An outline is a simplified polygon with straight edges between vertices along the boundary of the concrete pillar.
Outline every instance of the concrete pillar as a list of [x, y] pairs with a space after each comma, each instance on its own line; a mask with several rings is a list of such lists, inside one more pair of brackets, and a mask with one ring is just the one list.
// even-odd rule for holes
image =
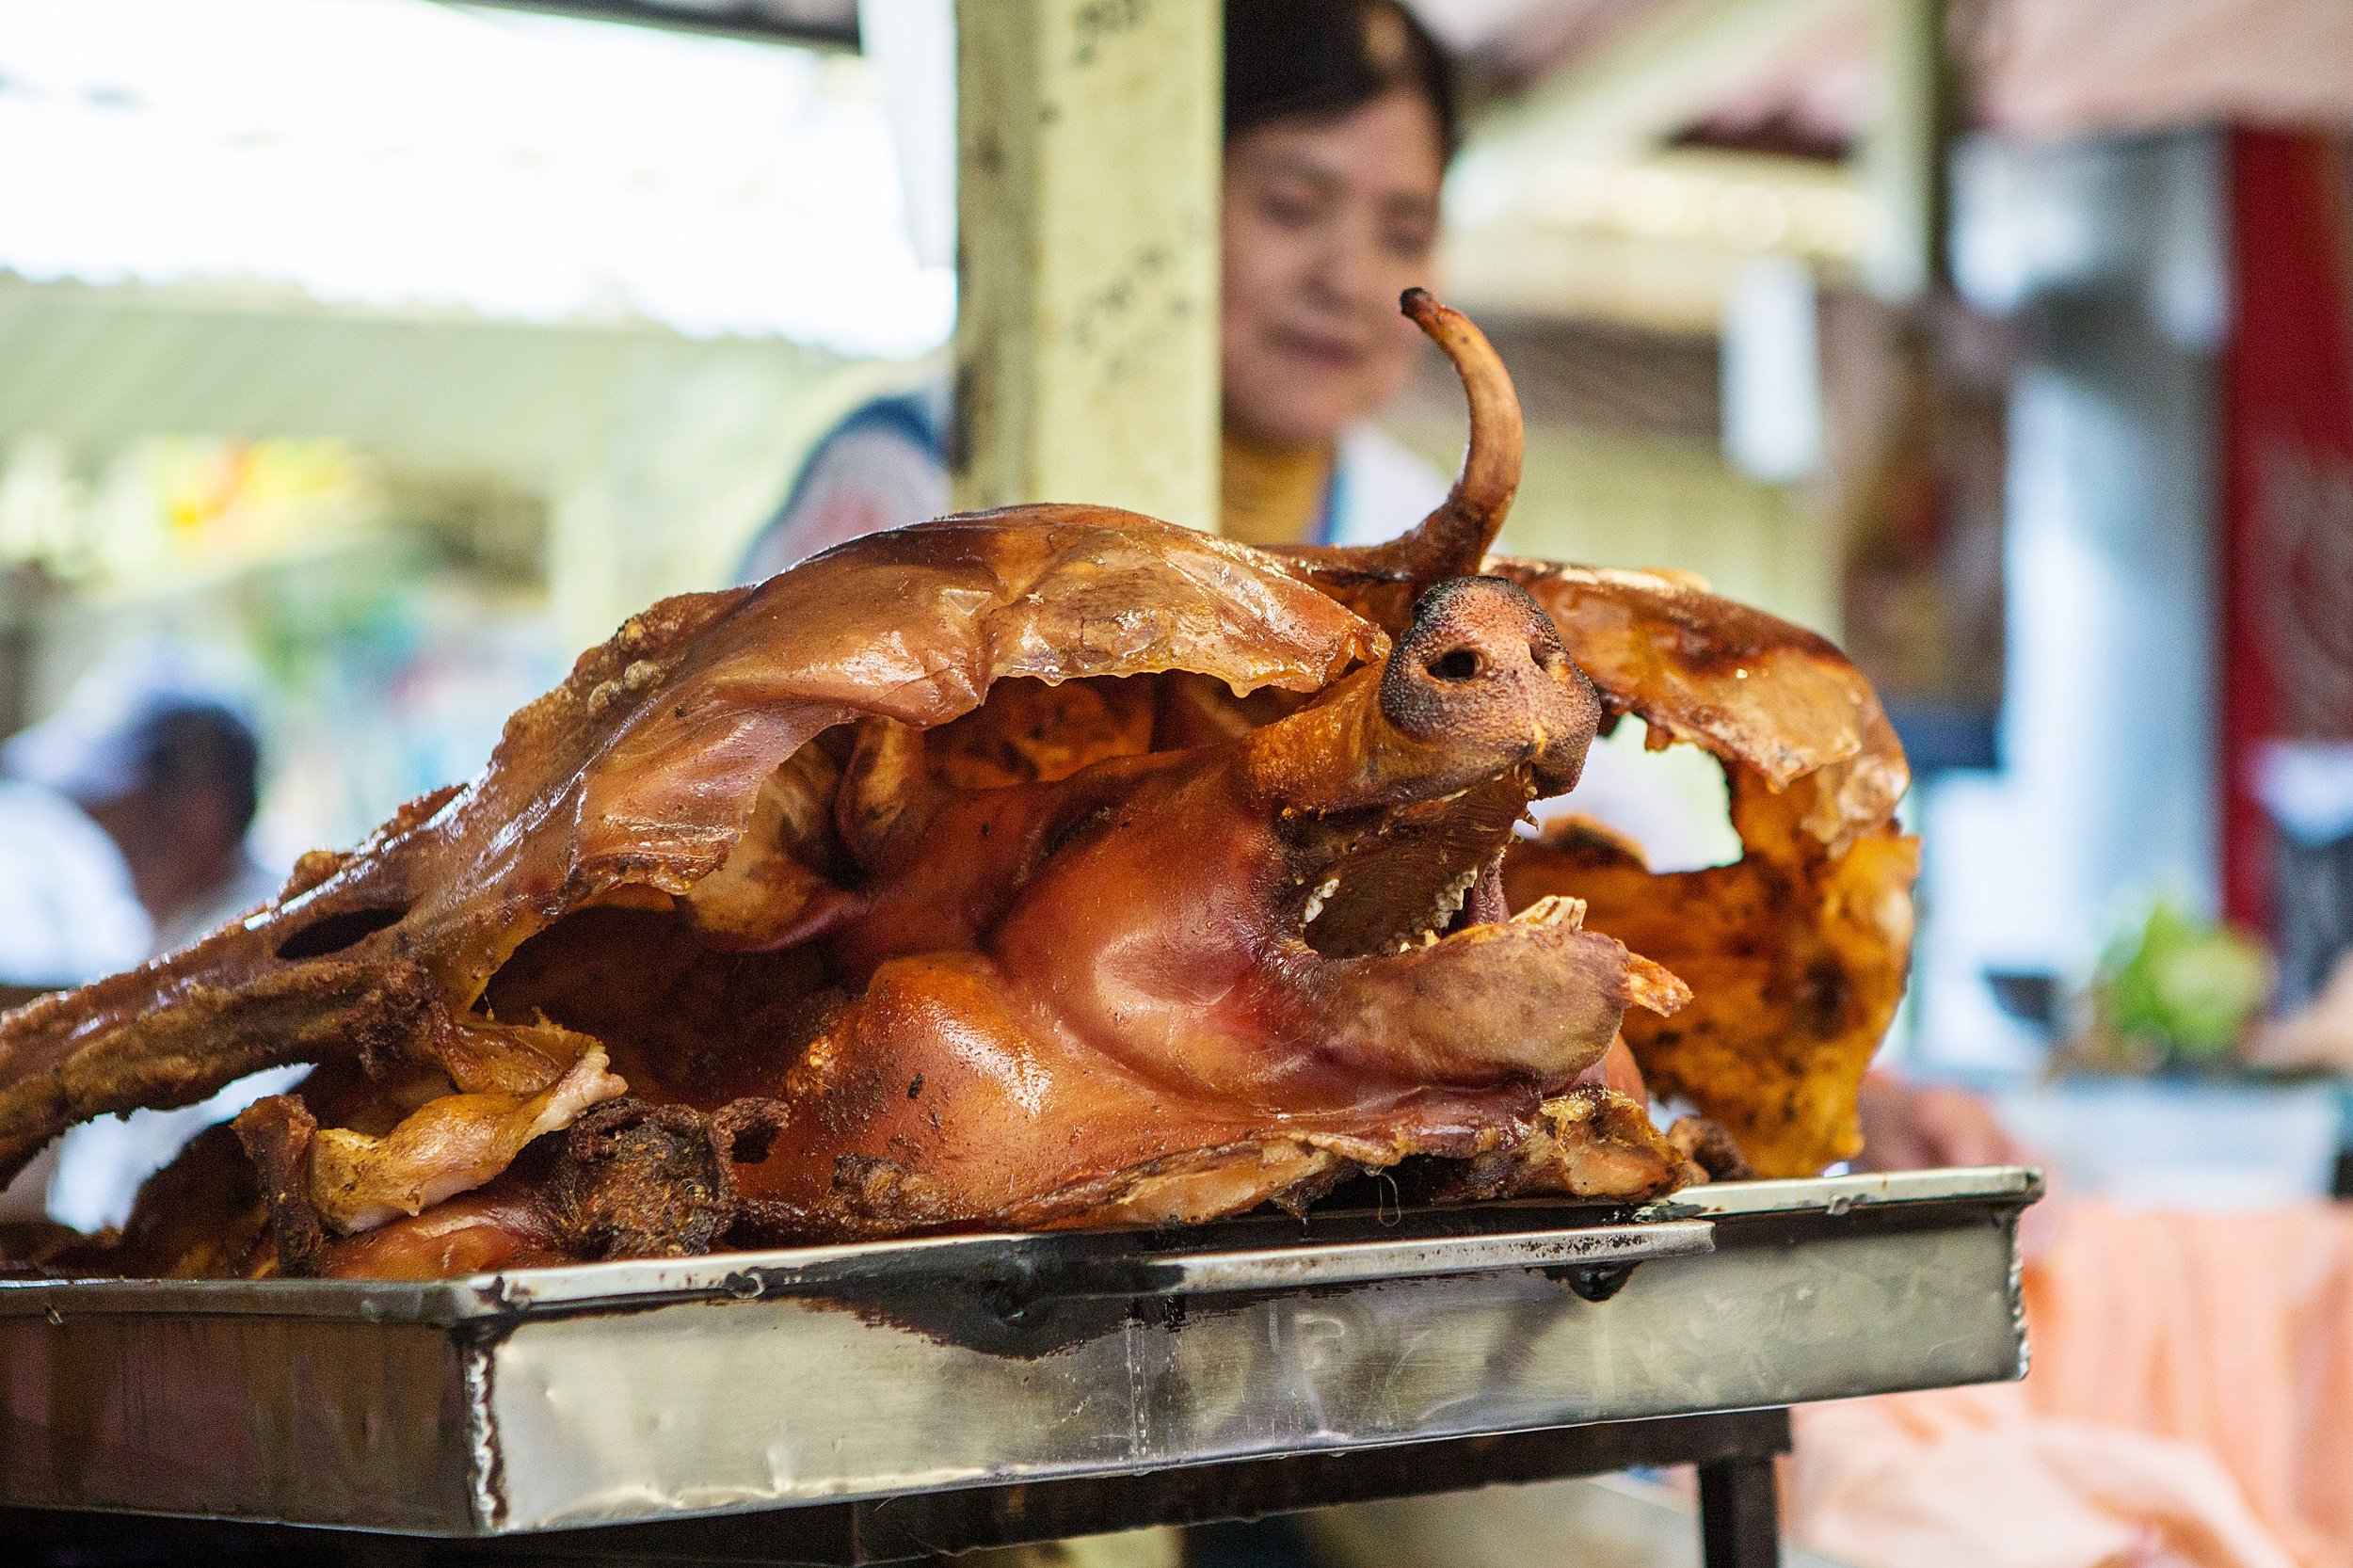
[[1222, 157], [1223, 8], [1212, 0], [958, 0], [958, 296], [952, 494], [960, 508], [1056, 500], [1117, 504], [1199, 528], [1215, 527], [1219, 489], [1218, 208]]

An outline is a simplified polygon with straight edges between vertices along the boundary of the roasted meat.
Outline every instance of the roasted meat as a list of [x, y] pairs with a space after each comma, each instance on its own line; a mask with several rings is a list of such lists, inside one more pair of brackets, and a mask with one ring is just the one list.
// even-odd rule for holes
[[[1620, 1026], [1653, 1076], [1722, 1116], [1761, 1168], [1835, 1145], [1853, 1093], [1844, 1075], [1877, 994], [1813, 1029], [1826, 1011], [1738, 967], [1761, 942], [1896, 976], [1909, 862], [1884, 824], [1903, 770], [1867, 690], [1833, 651], [1777, 622], [1656, 580], [1488, 559], [1518, 474], [1519, 421], [1507, 376], [1469, 322], [1417, 294], [1405, 306], [1463, 370], [1473, 436], [1454, 493], [1416, 534], [1379, 550], [1259, 552], [1107, 508], [1045, 505], [948, 519], [849, 543], [754, 588], [664, 600], [582, 659], [564, 685], [517, 714], [480, 777], [413, 803], [354, 852], [306, 856], [280, 899], [175, 955], [0, 1018], [0, 1168], [88, 1115], [194, 1101], [261, 1066], [318, 1064], [298, 1093], [261, 1101], [153, 1181], [104, 1267], [146, 1272], [283, 1272], [422, 1277], [530, 1263], [961, 1229], [1193, 1222], [1273, 1202], [1299, 1208], [1350, 1175], [1412, 1162], [1424, 1191], [1461, 1197], [1543, 1190], [1630, 1200], [1739, 1164], [1720, 1133], [1658, 1133], [1632, 1098]], [[1737, 922], [1677, 922], [1681, 885], [1568, 844], [1517, 841], [1529, 802], [1572, 789], [1597, 725], [1628, 709], [1724, 758], [1764, 888]], [[1659, 1027], [1690, 995], [1647, 951], [1742, 988], [1683, 1040]], [[1876, 865], [1879, 923], [1832, 929], [1865, 842], [1897, 846]]]
[[1744, 856], [1732, 865], [1662, 875], [1647, 871], [1638, 847], [1571, 818], [1540, 841], [1515, 843], [1504, 865], [1504, 886], [1514, 907], [1551, 895], [1585, 900], [1587, 921], [1661, 962], [1691, 985], [1695, 1000], [1672, 1019], [1628, 1016], [1625, 1033], [1651, 1086], [1684, 1097], [1730, 1132], [1760, 1176], [1808, 1176], [1860, 1150], [1856, 1093], [1900, 999], [1909, 956], [1917, 845], [1892, 823], [1909, 776], [1899, 745], [1865, 680], [1824, 639], [1666, 576], [1495, 560], [1489, 569], [1526, 587], [1548, 611], [1615, 717], [1629, 711], [1645, 720], [1651, 744], [1694, 743], [1721, 762]]

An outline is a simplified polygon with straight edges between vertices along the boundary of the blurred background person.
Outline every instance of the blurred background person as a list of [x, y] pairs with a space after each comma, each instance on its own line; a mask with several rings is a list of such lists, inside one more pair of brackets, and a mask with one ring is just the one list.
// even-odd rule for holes
[[[148, 955], [153, 929], [136, 895], [128, 867], [108, 834], [69, 799], [39, 784], [0, 776], [0, 1007], [12, 1007], [44, 992], [72, 986], [133, 966]], [[0, 1223], [40, 1221], [57, 1160], [54, 1147], [17, 1175], [0, 1193]]]
[[246, 699], [231, 680], [204, 670], [205, 661], [177, 645], [159, 642], [103, 662], [75, 684], [57, 711], [0, 746], [0, 765], [9, 777], [72, 801], [112, 840], [152, 927], [151, 952], [169, 952], [275, 894], [280, 880], [263, 868], [247, 847], [259, 799], [261, 747]]
[[2010, 1135], [1985, 1096], [1951, 1083], [1915, 1081], [1877, 1067], [1865, 1076], [1857, 1102], [1865, 1146], [1853, 1164], [1860, 1170], [1883, 1171], [2032, 1163], [2032, 1153]]
[[[264, 868], [248, 844], [258, 804], [262, 757], [258, 728], [243, 681], [205, 650], [168, 639], [132, 644], [85, 673], [52, 714], [0, 745], [0, 856], [11, 886], [6, 899], [28, 952], [42, 952], [50, 972], [19, 969], [38, 990], [80, 984], [177, 948], [274, 896], [283, 879]], [[292, 1067], [250, 1078], [200, 1105], [93, 1121], [69, 1133], [9, 1187], [5, 1218], [36, 1218], [42, 1210], [85, 1231], [120, 1221], [138, 1185], [200, 1130], [302, 1073]]]
[[[1223, 396], [1221, 532], [1253, 544], [1379, 542], [1411, 527], [1443, 498], [1449, 479], [1369, 423], [1404, 383], [1422, 338], [1397, 308], [1401, 292], [1432, 282], [1442, 180], [1460, 141], [1454, 81], [1447, 56], [1423, 24], [1395, 0], [1265, 0], [1227, 9], [1220, 346]], [[948, 510], [946, 385], [944, 380], [857, 408], [812, 450], [781, 509], [747, 551], [740, 575], [755, 582], [849, 537], [940, 515]]]
[[136, 897], [127, 864], [107, 833], [72, 801], [40, 785], [0, 776], [0, 1002], [11, 1006], [39, 993], [82, 983], [136, 964], [149, 954], [153, 928]]

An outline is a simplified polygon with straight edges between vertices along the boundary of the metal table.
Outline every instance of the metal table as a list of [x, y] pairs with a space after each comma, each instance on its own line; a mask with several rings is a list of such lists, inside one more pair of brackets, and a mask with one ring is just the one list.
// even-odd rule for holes
[[[2040, 1192], [2033, 1172], [2004, 1168], [1707, 1186], [1633, 1213], [1549, 1201], [1245, 1220], [1182, 1232], [971, 1237], [537, 1271], [439, 1283], [72, 1281], [0, 1284], [8, 1398], [0, 1435], [0, 1529], [29, 1541], [200, 1529], [211, 1543], [318, 1558], [333, 1544], [431, 1556], [732, 1562], [870, 1562], [1146, 1524], [1246, 1517], [1325, 1503], [1695, 1462], [1710, 1568], [1775, 1560], [1770, 1455], [1785, 1448], [1792, 1402], [2017, 1377], [2024, 1369], [2015, 1218]], [[90, 1510], [216, 1522], [98, 1521]]]

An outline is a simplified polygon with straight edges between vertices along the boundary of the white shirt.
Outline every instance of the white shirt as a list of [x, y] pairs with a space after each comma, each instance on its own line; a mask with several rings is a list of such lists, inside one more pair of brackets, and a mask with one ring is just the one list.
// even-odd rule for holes
[[[126, 864], [110, 837], [71, 800], [39, 785], [0, 777], [0, 983], [25, 987], [51, 988], [77, 985], [135, 966], [148, 956], [152, 936], [150, 921], [136, 899]], [[39, 1219], [56, 1160], [54, 1146], [21, 1172], [0, 1195], [0, 1219]]]
[[[263, 1071], [236, 1080], [200, 1104], [165, 1110], [140, 1110], [120, 1117], [103, 1116], [71, 1128], [53, 1147], [54, 1173], [45, 1190], [49, 1217], [87, 1232], [123, 1224], [144, 1181], [178, 1155], [199, 1132], [235, 1114], [258, 1098], [292, 1089], [311, 1070], [298, 1064]], [[156, 954], [177, 950], [276, 895], [284, 881], [243, 852], [232, 875], [162, 921], [152, 943]]]
[[0, 778], [0, 983], [23, 986], [55, 987], [79, 984], [136, 965], [148, 955], [152, 935], [148, 918], [136, 900], [127, 867], [110, 837], [73, 803], [43, 787]]
[[1347, 546], [1379, 544], [1401, 536], [1438, 506], [1447, 496], [1449, 482], [1433, 467], [1372, 424], [1359, 424], [1345, 432], [1337, 444], [1331, 489], [1327, 497], [1322, 542]]

